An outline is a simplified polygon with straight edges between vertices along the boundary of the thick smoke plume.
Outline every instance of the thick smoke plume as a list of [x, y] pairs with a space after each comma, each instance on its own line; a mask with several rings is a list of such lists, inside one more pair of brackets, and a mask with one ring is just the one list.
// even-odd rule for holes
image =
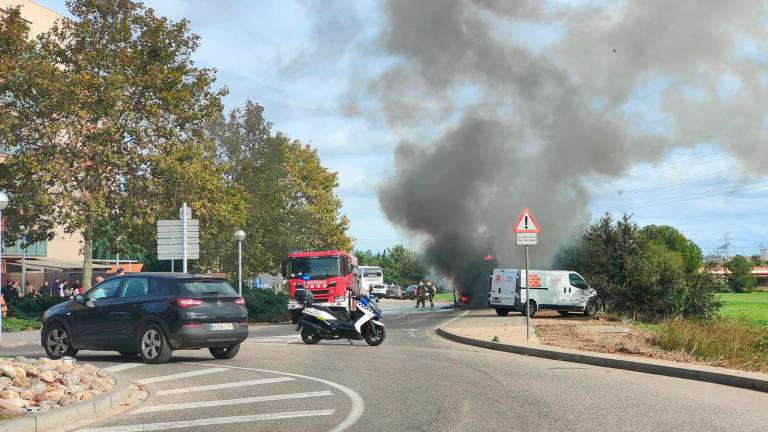
[[[669, 149], [706, 143], [720, 146], [741, 158], [766, 159], [766, 42], [765, 3], [761, 1], [620, 1], [598, 6], [585, 2], [462, 0], [394, 0], [383, 3], [387, 22], [378, 42], [394, 60], [376, 79], [367, 83], [365, 96], [374, 96], [391, 129], [403, 138], [396, 151], [396, 172], [380, 189], [380, 203], [388, 218], [399, 227], [426, 236], [428, 258], [438, 271], [451, 278], [479, 304], [485, 301], [488, 270], [492, 265], [523, 266], [522, 249], [514, 245], [512, 226], [522, 207], [530, 207], [544, 230], [531, 258], [535, 267], [546, 267], [557, 248], [588, 216], [589, 182], [620, 176], [636, 163], [658, 161]], [[651, 116], [631, 110], [632, 102], [640, 100], [651, 106]], [[482, 261], [487, 252], [494, 256], [494, 262]]]

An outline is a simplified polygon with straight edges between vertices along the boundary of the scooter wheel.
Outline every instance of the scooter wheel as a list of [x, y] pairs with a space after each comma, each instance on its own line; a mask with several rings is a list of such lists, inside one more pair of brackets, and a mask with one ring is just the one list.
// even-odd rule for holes
[[308, 327], [302, 327], [301, 332], [301, 337], [304, 343], [312, 345], [312, 344], [316, 344], [321, 340], [320, 336], [317, 332], [312, 329]]
[[383, 343], [386, 336], [386, 332], [385, 327], [382, 327], [373, 324], [367, 325], [364, 329], [363, 334], [365, 341], [371, 346], [377, 346]]

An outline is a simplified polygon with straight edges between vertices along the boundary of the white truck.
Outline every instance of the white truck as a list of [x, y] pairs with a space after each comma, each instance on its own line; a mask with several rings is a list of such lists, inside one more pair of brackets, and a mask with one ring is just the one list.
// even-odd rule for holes
[[382, 295], [387, 293], [384, 284], [383, 270], [379, 267], [369, 266], [358, 266], [357, 270], [361, 286], [360, 292], [370, 297], [374, 295], [374, 286], [379, 285], [379, 291]]
[[530, 302], [530, 316], [534, 316], [536, 310], [556, 310], [562, 315], [566, 315], [573, 311], [582, 312], [588, 316], [593, 316], [597, 311], [596, 293], [578, 273], [572, 271], [552, 270], [529, 270], [530, 275], [527, 279], [529, 286], [530, 299], [526, 298], [526, 291], [525, 287], [526, 273], [525, 269], [495, 269], [490, 277], [488, 300], [489, 307], [493, 308], [499, 316], [505, 316], [511, 311], [516, 311], [525, 314], [525, 307], [526, 301]]

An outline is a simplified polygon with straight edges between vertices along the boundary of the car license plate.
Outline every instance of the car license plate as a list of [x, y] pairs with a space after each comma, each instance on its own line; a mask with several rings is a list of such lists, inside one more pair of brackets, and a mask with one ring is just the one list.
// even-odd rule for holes
[[211, 323], [213, 324], [209, 324], [209, 329], [212, 331], [219, 331], [234, 330], [234, 324], [232, 323]]

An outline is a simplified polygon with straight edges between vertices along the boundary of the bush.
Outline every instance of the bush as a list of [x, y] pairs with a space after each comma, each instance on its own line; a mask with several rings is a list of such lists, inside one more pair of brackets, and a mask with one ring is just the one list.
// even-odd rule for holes
[[7, 317], [2, 320], [2, 330], [5, 332], [16, 332], [20, 331], [40, 329], [41, 327], [41, 322], [38, 320], [30, 320], [22, 319], [14, 317]]
[[290, 319], [287, 307], [288, 300], [288, 296], [285, 292], [274, 293], [270, 290], [254, 289], [243, 289], [243, 295], [249, 315], [249, 320], [253, 322], [267, 322], [272, 323], [286, 321]]
[[768, 371], [768, 328], [759, 325], [748, 319], [718, 318], [709, 321], [674, 319], [664, 321], [655, 327], [658, 338], [657, 343], [660, 348], [669, 351], [680, 351], [702, 360], [712, 362], [730, 368], [764, 372]]
[[739, 293], [751, 292], [756, 285], [756, 277], [752, 275], [753, 263], [743, 256], [737, 255], [730, 260], [727, 264], [727, 268], [730, 272], [728, 276], [728, 284], [732, 291]]
[[8, 307], [8, 312], [9, 316], [27, 320], [34, 319], [40, 320], [47, 309], [57, 304], [68, 300], [69, 299], [45, 296], [40, 298], [25, 297], [9, 302]]

